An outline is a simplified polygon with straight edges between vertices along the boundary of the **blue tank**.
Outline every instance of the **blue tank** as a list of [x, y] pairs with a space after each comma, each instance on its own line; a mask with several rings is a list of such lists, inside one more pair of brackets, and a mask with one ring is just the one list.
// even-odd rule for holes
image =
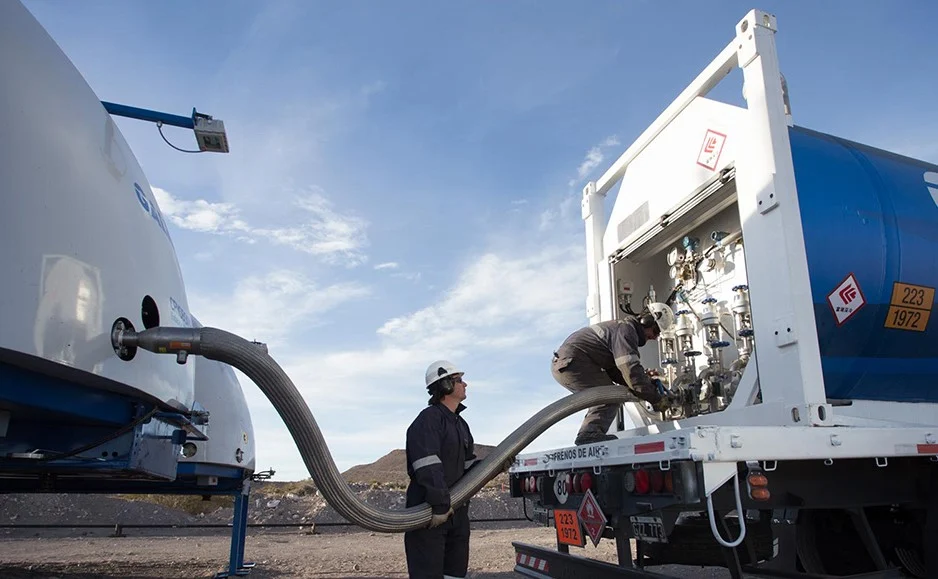
[[827, 398], [908, 402], [938, 402], [938, 319], [932, 315], [938, 281], [938, 188], [929, 189], [925, 174], [938, 171], [938, 166], [799, 127], [789, 129]]

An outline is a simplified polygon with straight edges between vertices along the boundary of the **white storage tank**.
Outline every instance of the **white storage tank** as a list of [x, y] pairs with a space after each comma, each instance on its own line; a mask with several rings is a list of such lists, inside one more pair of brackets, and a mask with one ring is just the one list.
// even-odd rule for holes
[[113, 320], [126, 316], [138, 330], [155, 325], [189, 325], [188, 304], [173, 244], [148, 181], [114, 121], [91, 88], [56, 43], [19, 2], [0, 2], [0, 175], [0, 269], [4, 285], [0, 298], [0, 362], [143, 398], [159, 400], [181, 410], [190, 408], [193, 401], [193, 364], [178, 365], [173, 357], [139, 351], [133, 363], [122, 362], [115, 354], [109, 337]]

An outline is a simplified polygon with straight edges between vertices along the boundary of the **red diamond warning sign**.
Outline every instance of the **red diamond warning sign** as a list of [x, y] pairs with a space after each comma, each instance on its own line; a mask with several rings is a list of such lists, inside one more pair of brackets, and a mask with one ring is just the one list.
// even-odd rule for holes
[[852, 272], [826, 297], [828, 301], [838, 326], [842, 325], [860, 309], [865, 305], [865, 298]]
[[583, 524], [595, 546], [597, 546], [600, 540], [606, 524], [607, 520], [592, 492], [588, 489], [580, 506], [577, 512], [579, 518]]
[[698, 157], [697, 164], [714, 171], [718, 165], [719, 159], [727, 137], [726, 135], [713, 130], [708, 129], [705, 135]]

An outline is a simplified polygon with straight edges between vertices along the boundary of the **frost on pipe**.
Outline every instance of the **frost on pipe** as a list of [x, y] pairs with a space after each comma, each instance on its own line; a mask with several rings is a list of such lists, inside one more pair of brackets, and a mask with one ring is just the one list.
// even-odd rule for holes
[[[125, 353], [139, 347], [157, 353], [176, 354], [181, 362], [187, 354], [199, 355], [228, 364], [240, 370], [258, 386], [275, 407], [295, 440], [308, 471], [330, 506], [348, 520], [364, 528], [379, 532], [401, 532], [426, 527], [431, 517], [431, 509], [428, 504], [397, 510], [380, 509], [365, 503], [354, 494], [339, 472], [329, 451], [324, 438], [306, 402], [283, 370], [263, 348], [229, 332], [213, 328], [173, 328], [158, 327], [139, 332], [117, 329], [111, 334], [114, 348]], [[545, 407], [514, 431], [451, 489], [451, 502], [454, 508], [464, 504], [489, 481], [500, 473], [505, 460], [516, 455], [553, 424], [578, 411], [598, 405], [620, 403], [631, 399], [628, 388], [620, 386], [603, 386], [569, 395]]]

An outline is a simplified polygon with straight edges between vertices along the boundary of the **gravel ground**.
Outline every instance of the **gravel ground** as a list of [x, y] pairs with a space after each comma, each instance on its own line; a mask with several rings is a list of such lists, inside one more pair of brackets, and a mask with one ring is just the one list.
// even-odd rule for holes
[[[58, 537], [0, 538], [0, 577], [7, 579], [61, 579], [128, 578], [141, 579], [212, 578], [216, 572], [226, 569], [229, 549], [229, 536], [217, 532], [210, 536], [197, 536]], [[258, 579], [321, 578], [407, 578], [402, 535], [374, 533], [367, 531], [330, 528], [311, 534], [292, 531], [258, 533], [250, 529], [245, 550], [246, 560], [257, 562], [257, 567], [247, 576]], [[518, 541], [548, 547], [555, 546], [554, 529], [533, 526], [519, 527], [489, 523], [472, 527], [470, 577], [476, 579], [503, 579], [520, 576], [513, 572], [515, 557], [511, 541]], [[653, 570], [683, 578], [722, 579], [729, 576], [725, 570], [682, 567], [661, 567]], [[615, 563], [616, 559], [614, 541], [602, 540], [597, 548], [588, 542], [584, 549], [571, 548], [571, 553]]]
[[[113, 537], [114, 524], [131, 525], [230, 525], [233, 509], [215, 501], [204, 504], [206, 513], [191, 514], [166, 505], [114, 496], [36, 493], [0, 496], [0, 579], [210, 578], [227, 568], [230, 543], [230, 528], [123, 528], [124, 537]], [[258, 565], [248, 576], [261, 579], [302, 578], [398, 578], [407, 576], [402, 534], [377, 534], [353, 525], [329, 526], [344, 521], [316, 492], [293, 493], [274, 485], [261, 486], [252, 496], [248, 514], [250, 524], [293, 524], [297, 527], [250, 527], [245, 549], [245, 559]], [[526, 522], [524, 502], [510, 498], [503, 488], [488, 488], [475, 495], [469, 505], [472, 522], [470, 577], [478, 579], [502, 579], [521, 576], [514, 573], [515, 556], [512, 540], [552, 548], [556, 545], [555, 530]], [[377, 507], [394, 510], [404, 507], [402, 491], [379, 486], [353, 483], [351, 487], [362, 501]], [[654, 569], [679, 578], [728, 578], [726, 570], [676, 567]], [[604, 538], [597, 547], [572, 548], [570, 553], [616, 563], [615, 542]], [[51, 525], [78, 525], [79, 527], [27, 528], [23, 525]], [[520, 519], [520, 521], [482, 522], [478, 519]], [[80, 525], [102, 525], [94, 529]]]

